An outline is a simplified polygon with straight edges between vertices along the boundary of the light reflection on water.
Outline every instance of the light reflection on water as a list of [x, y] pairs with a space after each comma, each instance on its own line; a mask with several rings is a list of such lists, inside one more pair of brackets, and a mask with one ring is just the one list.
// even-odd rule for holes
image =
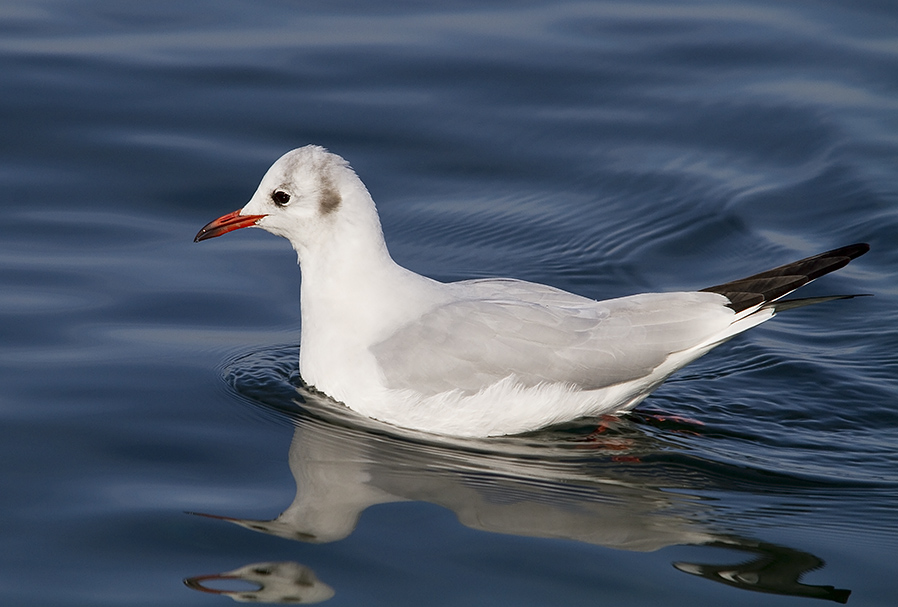
[[[891, 3], [697, 0], [693, 2], [443, 2], [437, 7], [390, 3], [245, 1], [132, 3], [47, 1], [0, 5], [0, 381], [0, 500], [7, 525], [0, 537], [0, 596], [7, 604], [53, 606], [208, 604], [225, 601], [180, 581], [205, 572], [205, 589], [281, 592], [315, 589], [305, 600], [333, 593], [327, 604], [553, 604], [755, 605], [768, 598], [730, 586], [799, 594], [828, 586], [851, 589], [850, 605], [894, 604], [893, 556], [898, 550], [898, 356], [898, 228], [896, 8]], [[322, 144], [350, 160], [378, 203], [391, 252], [406, 267], [440, 280], [512, 275], [602, 299], [644, 291], [701, 288], [850, 242], [870, 241], [872, 253], [808, 289], [810, 294], [870, 292], [872, 297], [797, 310], [729, 343], [675, 377], [624, 421], [560, 428], [515, 439], [447, 444], [359, 422], [316, 400], [295, 404], [296, 345], [299, 332], [296, 264], [288, 243], [259, 232], [194, 246], [190, 240], [204, 222], [243, 205], [274, 158], [305, 143]], [[274, 521], [296, 482], [298, 499], [330, 506], [310, 530], [298, 515], [285, 527], [338, 542], [295, 542], [185, 512]], [[265, 576], [285, 582], [228, 586], [220, 576]], [[345, 479], [324, 496], [315, 472]]]
[[[485, 440], [438, 437], [382, 424], [362, 417], [302, 385], [293, 367], [298, 352], [292, 347], [240, 357], [228, 367], [228, 378], [238, 392], [258, 405], [288, 416], [295, 428], [287, 459], [296, 485], [295, 501], [273, 520], [255, 520], [205, 513], [209, 517], [289, 540], [313, 543], [337, 542], [353, 533], [364, 510], [374, 505], [406, 501], [435, 503], [454, 512], [462, 524], [482, 531], [531, 537], [571, 540], [621, 550], [644, 552], [675, 545], [707, 546], [723, 550], [724, 560], [734, 552], [750, 558], [740, 563], [707, 564], [683, 562], [671, 563], [680, 571], [746, 590], [846, 602], [851, 590], [800, 583], [801, 575], [824, 566], [822, 559], [802, 551], [741, 536], [731, 530], [740, 526], [731, 504], [720, 505], [701, 496], [735, 490], [778, 494], [778, 499], [765, 506], [773, 519], [777, 504], [806, 495], [816, 484], [799, 478], [772, 478], [764, 480], [755, 472], [694, 456], [667, 439], [667, 433], [698, 434], [704, 431], [698, 421], [647, 415], [586, 421], [524, 436]], [[185, 582], [194, 589], [209, 591], [202, 582], [215, 579], [251, 579], [263, 585], [263, 593], [218, 591], [247, 600], [273, 601], [279, 582], [266, 585], [249, 563], [239, 572], [190, 577]], [[305, 603], [328, 599], [332, 591], [309, 572]], [[297, 586], [288, 584], [281, 589], [290, 596], [297, 596]], [[652, 433], [653, 427], [663, 427], [666, 433]], [[739, 498], [721, 498], [738, 504]]]

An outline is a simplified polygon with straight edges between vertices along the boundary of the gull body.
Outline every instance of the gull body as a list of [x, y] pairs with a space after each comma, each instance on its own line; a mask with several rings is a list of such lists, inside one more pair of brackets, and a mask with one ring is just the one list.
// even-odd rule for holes
[[597, 301], [544, 285], [512, 279], [491, 279], [441, 283], [396, 265], [387, 250], [374, 200], [345, 160], [315, 145], [285, 153], [266, 173], [252, 199], [241, 209], [207, 224], [196, 236], [198, 242], [242, 227], [259, 227], [290, 240], [302, 271], [300, 373], [304, 381], [361, 414], [402, 427], [457, 436], [489, 436], [519, 433], [582, 417], [624, 412], [637, 405], [672, 373], [737, 334], [770, 319], [778, 309], [800, 305], [780, 298], [819, 276], [839, 268], [868, 250], [867, 244], [850, 245], [744, 279], [693, 292], [654, 293]]

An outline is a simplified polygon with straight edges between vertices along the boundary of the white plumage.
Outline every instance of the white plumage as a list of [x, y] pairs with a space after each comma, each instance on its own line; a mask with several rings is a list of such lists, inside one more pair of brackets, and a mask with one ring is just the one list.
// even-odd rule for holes
[[363, 415], [408, 428], [462, 436], [487, 436], [518, 433], [581, 417], [626, 411], [640, 402], [669, 375], [727, 339], [772, 317], [781, 296], [867, 252], [867, 245], [852, 245], [742, 280], [697, 292], [642, 294], [599, 302], [543, 285], [508, 279], [475, 280], [444, 284], [413, 273], [395, 264], [387, 250], [374, 203], [361, 181], [342, 158], [314, 145], [287, 152], [269, 170], [246, 207], [209, 223], [195, 238], [201, 241], [241, 227], [257, 226], [288, 239], [296, 250], [302, 271], [300, 373], [306, 382]]

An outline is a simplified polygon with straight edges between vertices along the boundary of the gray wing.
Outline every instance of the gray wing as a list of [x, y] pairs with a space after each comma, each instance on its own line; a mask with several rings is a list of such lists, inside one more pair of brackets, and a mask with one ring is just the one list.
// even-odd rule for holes
[[724, 297], [713, 293], [681, 293], [647, 294], [597, 302], [552, 288], [519, 281], [492, 281], [464, 282], [462, 291], [470, 296], [433, 309], [371, 348], [391, 389], [411, 389], [428, 396], [456, 388], [470, 394], [513, 374], [525, 386], [543, 383], [570, 383], [582, 389], [594, 389], [644, 377], [666, 360], [670, 354], [695, 347], [728, 328], [734, 316]]

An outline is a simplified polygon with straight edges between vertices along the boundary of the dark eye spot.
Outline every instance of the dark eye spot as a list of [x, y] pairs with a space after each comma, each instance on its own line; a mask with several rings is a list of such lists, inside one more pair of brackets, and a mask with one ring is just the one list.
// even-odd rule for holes
[[341, 195], [330, 182], [325, 182], [322, 189], [320, 201], [320, 210], [322, 215], [327, 215], [334, 212], [340, 205], [342, 201]]
[[281, 190], [277, 190], [272, 193], [271, 198], [276, 205], [281, 206], [285, 206], [290, 200], [290, 194]]

